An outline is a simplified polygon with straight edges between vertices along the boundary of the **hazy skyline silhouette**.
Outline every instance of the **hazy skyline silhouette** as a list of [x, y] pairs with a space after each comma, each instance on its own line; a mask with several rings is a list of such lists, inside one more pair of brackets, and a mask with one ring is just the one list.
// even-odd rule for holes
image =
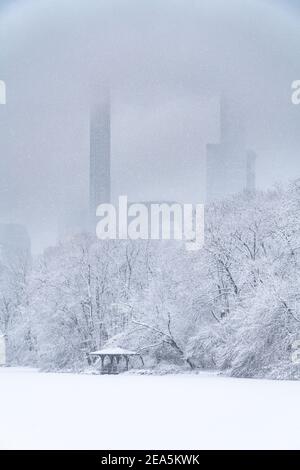
[[203, 202], [205, 195], [205, 147], [208, 142], [219, 142], [219, 97], [222, 89], [234, 96], [243, 110], [247, 128], [247, 144], [257, 152], [257, 183], [259, 188], [266, 188], [278, 181], [284, 181], [300, 175], [299, 147], [300, 141], [299, 128], [300, 108], [291, 104], [291, 83], [300, 76], [297, 60], [300, 38], [297, 2], [218, 0], [198, 2], [178, 0], [154, 1], [150, 4], [134, 0], [126, 1], [45, 1], [22, 0], [17, 2], [2, 2], [0, 13], [0, 78], [7, 83], [7, 105], [0, 110], [0, 182], [1, 188], [0, 221], [26, 223], [37, 250], [56, 240], [58, 222], [74, 207], [84, 211], [88, 204], [89, 146], [89, 113], [92, 83], [109, 79], [112, 98], [112, 188], [113, 198], [126, 193], [131, 201], [165, 199], [192, 202]]

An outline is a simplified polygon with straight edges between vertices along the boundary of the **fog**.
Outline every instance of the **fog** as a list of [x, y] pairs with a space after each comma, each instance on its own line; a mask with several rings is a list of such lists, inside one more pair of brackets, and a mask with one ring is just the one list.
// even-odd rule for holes
[[291, 82], [299, 78], [300, 11], [293, 2], [242, 0], [106, 0], [21, 0], [0, 2], [0, 79], [5, 80], [7, 88], [7, 104], [0, 107], [0, 221], [27, 224], [36, 251], [56, 241], [59, 224], [72, 209], [84, 210], [88, 203], [89, 141], [89, 109], [98, 84], [109, 82], [112, 102], [112, 187], [114, 200], [121, 194], [127, 194], [130, 200], [168, 199], [189, 202], [202, 202], [205, 198], [205, 145], [219, 139], [219, 94], [224, 91], [238, 101], [243, 111], [247, 129], [247, 144], [257, 152], [257, 183], [259, 188], [266, 188], [277, 182], [300, 176], [299, 143], [300, 107], [291, 104]]

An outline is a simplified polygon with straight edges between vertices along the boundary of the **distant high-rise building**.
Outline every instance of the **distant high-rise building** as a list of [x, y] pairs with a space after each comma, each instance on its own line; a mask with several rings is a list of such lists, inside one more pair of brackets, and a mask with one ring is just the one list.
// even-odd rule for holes
[[2, 105], [6, 104], [6, 85], [4, 81], [2, 80], [0, 80], [0, 105]]
[[89, 210], [91, 229], [94, 230], [96, 218], [96, 209], [99, 204], [105, 203], [109, 203], [111, 198], [110, 162], [111, 156], [111, 131], [110, 100], [109, 95], [107, 92], [103, 98], [99, 97], [99, 102], [92, 107], [90, 121], [90, 193]]
[[27, 230], [23, 225], [17, 224], [0, 224], [0, 265], [13, 260], [20, 257], [30, 259], [31, 253], [31, 242]]
[[0, 329], [0, 366], [5, 366], [6, 364], [6, 341], [4, 333], [3, 335]]
[[207, 201], [210, 202], [220, 200], [226, 197], [246, 190], [251, 191], [255, 191], [255, 164], [256, 156], [253, 151], [247, 151], [245, 143], [245, 131], [244, 120], [239, 109], [239, 105], [227, 97], [222, 96], [220, 106], [220, 144], [207, 144]]
[[255, 191], [256, 187], [256, 173], [255, 169], [256, 161], [256, 154], [253, 150], [249, 150], [247, 153], [247, 170], [246, 174], [247, 179], [246, 184], [246, 190], [251, 192]]

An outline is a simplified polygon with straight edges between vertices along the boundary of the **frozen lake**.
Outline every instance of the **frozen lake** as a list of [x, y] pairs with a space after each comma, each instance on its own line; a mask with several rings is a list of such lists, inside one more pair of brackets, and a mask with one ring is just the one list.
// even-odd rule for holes
[[38, 373], [32, 370], [12, 368], [0, 368], [0, 449], [197, 449], [242, 449], [261, 448], [300, 449], [299, 425], [300, 421], [300, 382], [268, 381], [263, 380], [235, 379], [206, 375], [158, 376], [97, 376], [66, 374]]

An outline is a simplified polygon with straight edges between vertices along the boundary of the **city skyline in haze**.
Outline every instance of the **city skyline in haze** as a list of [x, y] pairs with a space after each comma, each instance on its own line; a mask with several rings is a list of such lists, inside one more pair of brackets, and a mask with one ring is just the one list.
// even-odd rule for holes
[[300, 37], [298, 8], [279, 2], [238, 1], [220, 2], [167, 1], [163, 3], [155, 1], [150, 5], [138, 1], [118, 2], [72, 2], [71, 10], [69, 1], [35, 2], [28, 0], [11, 3], [0, 9], [0, 78], [7, 82], [8, 101], [5, 110], [1, 109], [0, 170], [1, 197], [0, 210], [2, 221], [26, 223], [31, 234], [36, 252], [55, 241], [57, 237], [57, 217], [64, 218], [72, 207], [80, 208], [88, 203], [89, 171], [89, 130], [90, 84], [99, 77], [109, 77], [112, 90], [112, 156], [111, 165], [112, 199], [127, 193], [130, 200], [173, 200], [202, 203], [205, 195], [206, 143], [218, 143], [220, 134], [218, 106], [220, 94], [224, 88], [233, 93], [244, 111], [247, 124], [247, 142], [257, 153], [257, 187], [264, 189], [279, 181], [286, 181], [300, 174], [299, 149], [299, 109], [290, 103], [290, 88], [292, 81], [300, 77], [296, 58]]

